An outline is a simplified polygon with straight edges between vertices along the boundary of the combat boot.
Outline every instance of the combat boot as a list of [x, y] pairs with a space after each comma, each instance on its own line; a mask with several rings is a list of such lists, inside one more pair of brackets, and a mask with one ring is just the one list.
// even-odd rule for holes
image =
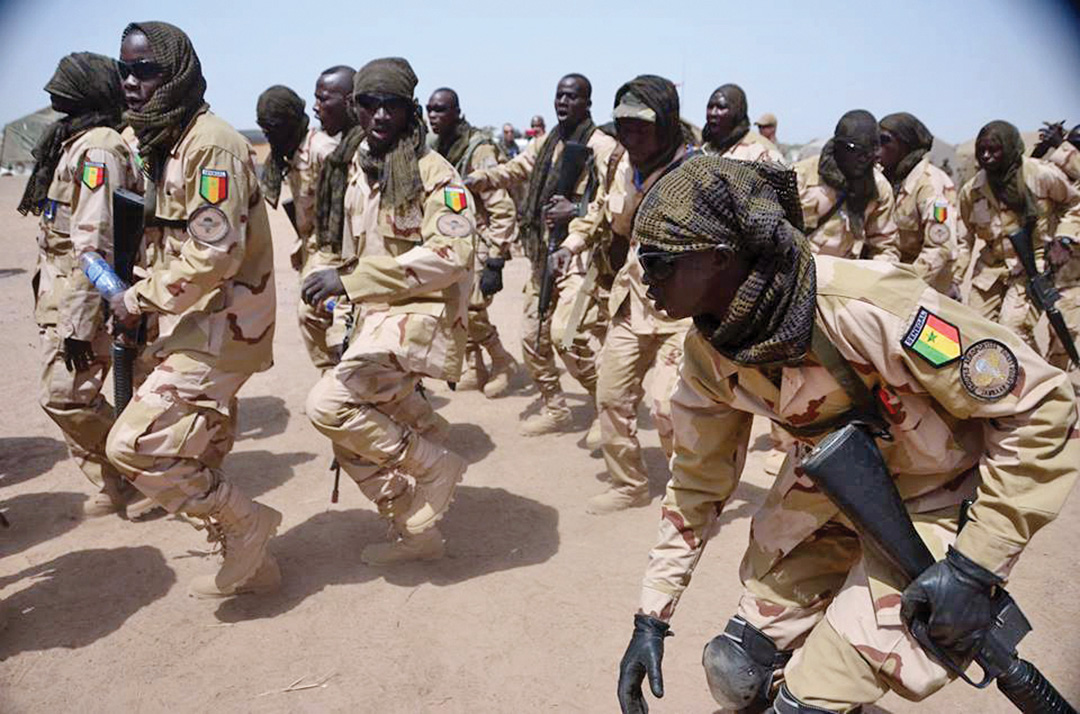
[[463, 372], [456, 385], [456, 389], [460, 391], [471, 391], [480, 390], [485, 384], [488, 377], [487, 370], [484, 364], [479, 346], [469, 346], [466, 351]]
[[223, 482], [207, 497], [205, 502], [191, 509], [188, 514], [206, 520], [209, 541], [220, 543], [223, 560], [220, 570], [211, 578], [214, 584], [211, 588], [205, 580], [197, 581], [200, 592], [211, 592], [215, 590], [223, 597], [239, 593], [240, 587], [255, 576], [266, 559], [268, 542], [275, 534], [282, 519], [281, 513], [269, 507], [251, 500], [232, 484]]
[[570, 411], [562, 395], [558, 393], [550, 397], [545, 397], [541, 411], [527, 419], [521, 424], [519, 431], [524, 436], [537, 436], [568, 431], [572, 425], [572, 419]]
[[262, 594], [276, 591], [280, 587], [281, 579], [280, 568], [276, 560], [270, 553], [266, 553], [260, 566], [253, 576], [228, 590], [223, 590], [218, 587], [215, 577], [210, 575], [204, 575], [195, 577], [189, 585], [189, 596], [199, 599], [212, 599], [228, 597], [244, 594]]
[[159, 503], [137, 491], [128, 503], [126, 507], [126, 515], [129, 521], [139, 521], [148, 518], [156, 512], [161, 511], [163, 513], [164, 509]]
[[597, 416], [593, 421], [585, 437], [585, 447], [590, 451], [595, 451], [601, 448], [602, 444], [602, 433], [599, 419]]
[[394, 521], [401, 531], [411, 535], [416, 535], [432, 527], [447, 510], [453, 497], [457, 484], [461, 479], [467, 467], [467, 462], [459, 455], [423, 437], [417, 435], [398, 468], [415, 479], [415, 486], [411, 501], [406, 509], [394, 515]]
[[616, 488], [612, 488], [605, 492], [592, 497], [587, 501], [586, 512], [595, 515], [604, 515], [632, 508], [647, 507], [651, 501], [647, 487], [646, 488], [629, 491]]
[[518, 364], [511, 354], [506, 350], [496, 335], [485, 347], [490, 355], [492, 364], [488, 379], [483, 388], [484, 395], [489, 398], [495, 398], [501, 396], [508, 391], [511, 385], [511, 381], [516, 376], [518, 369]]
[[437, 527], [431, 527], [422, 533], [416, 534], [405, 533], [397, 535], [393, 541], [388, 543], [371, 544], [363, 548], [360, 557], [365, 564], [373, 566], [383, 566], [412, 561], [434, 561], [442, 558], [445, 553], [444, 539]]
[[100, 491], [83, 504], [83, 512], [86, 517], [100, 517], [115, 514], [123, 516], [129, 495], [125, 490], [126, 482], [117, 474], [104, 474], [103, 479], [103, 484]]

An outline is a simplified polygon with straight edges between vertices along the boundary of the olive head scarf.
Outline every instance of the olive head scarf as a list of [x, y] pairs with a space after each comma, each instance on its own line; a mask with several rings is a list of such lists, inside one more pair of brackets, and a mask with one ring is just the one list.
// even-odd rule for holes
[[[1000, 143], [1004, 156], [1002, 162], [992, 172], [980, 164], [986, 175], [986, 180], [997, 199], [1003, 204], [1020, 215], [1022, 220], [1026, 224], [1038, 218], [1038, 210], [1035, 205], [1035, 200], [1024, 181], [1024, 141], [1016, 127], [1006, 121], [991, 121], [982, 128], [975, 140], [976, 148], [983, 139], [992, 139]], [[976, 149], [975, 156], [978, 160], [979, 153]]]
[[736, 84], [725, 84], [715, 89], [713, 94], [720, 93], [725, 99], [734, 119], [733, 127], [726, 136], [715, 136], [711, 134], [707, 122], [703, 130], [703, 142], [708, 145], [709, 150], [721, 155], [745, 137], [750, 129], [747, 100], [744, 90]]
[[854, 110], [846, 113], [837, 124], [832, 138], [822, 148], [819, 164], [819, 175], [826, 184], [844, 195], [844, 201], [849, 210], [856, 215], [862, 215], [867, 205], [878, 197], [872, 161], [864, 174], [857, 176], [848, 176], [841, 171], [835, 157], [836, 142], [850, 143], [865, 151], [876, 151], [879, 144], [879, 131], [877, 121], [870, 112], [863, 110]]
[[61, 59], [53, 76], [44, 88], [53, 97], [62, 98], [71, 111], [68, 115], [49, 126], [39, 139], [32, 153], [36, 162], [17, 209], [22, 214], [40, 215], [66, 140], [91, 127], [106, 126], [119, 130], [124, 99], [116, 62], [111, 58], [87, 52], [69, 54]]
[[125, 38], [133, 32], [141, 32], [147, 37], [156, 61], [165, 68], [165, 81], [154, 93], [144, 107], [138, 111], [128, 110], [124, 115], [127, 122], [134, 129], [139, 141], [139, 151], [153, 178], [159, 178], [166, 154], [177, 142], [194, 116], [207, 106], [204, 101], [206, 86], [199, 59], [188, 36], [179, 28], [164, 22], [129, 23], [123, 34]]
[[305, 111], [305, 101], [288, 87], [281, 85], [273, 85], [259, 96], [257, 103], [257, 123], [265, 130], [288, 138], [280, 145], [270, 142], [271, 152], [263, 168], [262, 185], [264, 196], [271, 205], [276, 207], [280, 196], [281, 184], [290, 167], [290, 162], [303, 141], [308, 129], [309, 118]]
[[898, 187], [907, 177], [915, 166], [922, 160], [932, 147], [933, 141], [933, 136], [924, 124], [912, 114], [905, 112], [900, 112], [885, 116], [880, 121], [880, 128], [888, 132], [908, 149], [908, 153], [899, 161], [889, 177], [894, 188]]
[[743, 365], [791, 364], [801, 360], [810, 348], [816, 302], [816, 278], [812, 251], [802, 231], [802, 217], [794, 173], [779, 165], [765, 162], [751, 163], [710, 155], [693, 157], [660, 179], [643, 199], [634, 222], [633, 234], [645, 253], [650, 250], [676, 253], [707, 250], [724, 243], [746, 259], [752, 268], [749, 276], [739, 288], [726, 314], [719, 321], [710, 316], [694, 316], [694, 323], [720, 353]]

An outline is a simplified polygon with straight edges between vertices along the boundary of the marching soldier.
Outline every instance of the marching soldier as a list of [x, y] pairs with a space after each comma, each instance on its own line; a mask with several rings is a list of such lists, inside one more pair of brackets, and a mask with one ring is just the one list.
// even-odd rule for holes
[[[772, 161], [785, 164], [784, 158], [773, 142], [750, 128], [746, 95], [742, 88], [734, 84], [725, 84], [716, 89], [710, 97], [707, 105], [702, 150], [706, 153], [744, 161]], [[775, 134], [775, 119], [772, 127]]]

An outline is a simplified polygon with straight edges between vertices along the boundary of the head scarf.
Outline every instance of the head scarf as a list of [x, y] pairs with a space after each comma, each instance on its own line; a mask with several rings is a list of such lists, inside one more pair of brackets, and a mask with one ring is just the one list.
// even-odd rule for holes
[[678, 93], [674, 84], [664, 77], [653, 75], [640, 75], [620, 86], [615, 95], [614, 107], [618, 107], [627, 95], [632, 95], [655, 113], [655, 120], [658, 142], [661, 149], [652, 161], [650, 166], [634, 166], [641, 174], [647, 176], [660, 166], [664, 166], [670, 162], [680, 148], [687, 143], [680, 115], [680, 106]]
[[69, 138], [89, 128], [103, 126], [120, 130], [123, 105], [123, 94], [115, 60], [98, 54], [82, 52], [68, 55], [61, 59], [52, 78], [44, 87], [50, 95], [66, 99], [73, 112], [48, 127], [39, 139], [32, 153], [36, 162], [17, 209], [22, 214], [40, 214], [63, 150], [63, 143]]
[[[348, 183], [350, 164], [366, 134], [365, 128], [358, 124], [353, 124], [342, 130], [342, 138], [337, 148], [324, 160], [316, 185], [316, 218], [317, 244], [321, 247], [329, 247], [336, 253], [341, 252], [344, 222], [344, 198]], [[349, 115], [351, 121], [353, 117], [351, 111]]]
[[739, 288], [725, 315], [719, 320], [712, 316], [694, 316], [695, 325], [721, 354], [743, 365], [792, 364], [802, 359], [810, 348], [816, 302], [816, 279], [811, 247], [801, 231], [802, 221], [795, 174], [779, 165], [765, 162], [751, 163], [710, 155], [693, 157], [660, 179], [644, 198], [634, 221], [633, 235], [645, 251], [650, 249], [676, 253], [709, 249], [724, 243], [748, 261], [752, 271]]
[[984, 139], [993, 139], [1000, 143], [1003, 149], [1003, 163], [992, 173], [983, 167], [988, 182], [994, 195], [1001, 203], [1021, 216], [1024, 224], [1036, 219], [1037, 213], [1036, 203], [1024, 181], [1022, 168], [1024, 155], [1024, 144], [1019, 132], [1015, 126], [1005, 121], [997, 120], [989, 123], [980, 130], [976, 140], [976, 145]]
[[1076, 148], [1080, 149], [1080, 123], [1072, 128], [1066, 137], [1066, 141], [1072, 144]]
[[463, 170], [468, 167], [458, 166], [467, 154], [474, 128], [462, 117], [455, 126], [450, 136], [446, 137], [441, 136], [437, 137], [436, 146], [440, 154], [463, 175]]
[[724, 96], [734, 118], [735, 123], [729, 133], [725, 136], [712, 136], [707, 123], [703, 129], [703, 140], [716, 154], [722, 154], [746, 136], [750, 129], [750, 121], [748, 115], [748, 107], [745, 92], [737, 84], [725, 84], [714, 90], [713, 94], [720, 93]]
[[391, 95], [412, 103], [409, 123], [404, 133], [392, 147], [383, 156], [373, 156], [366, 145], [361, 146], [359, 159], [361, 167], [369, 179], [379, 181], [382, 205], [393, 208], [401, 207], [424, 191], [417, 161], [426, 151], [426, 127], [422, 119], [422, 110], [413, 95], [418, 80], [409, 63], [403, 58], [393, 57], [377, 59], [369, 62], [356, 73], [354, 80], [354, 97], [370, 94]]
[[199, 59], [188, 36], [179, 28], [164, 22], [129, 23], [123, 34], [125, 38], [133, 32], [140, 32], [147, 36], [156, 61], [165, 68], [165, 81], [154, 93], [140, 111], [129, 110], [123, 115], [138, 137], [140, 154], [154, 179], [159, 178], [166, 154], [177, 142], [194, 116], [205, 108], [204, 96], [206, 85]]
[[835, 146], [837, 141], [851, 142], [875, 151], [879, 143], [879, 131], [877, 121], [870, 112], [863, 110], [854, 110], [846, 113], [837, 124], [832, 138], [823, 146], [819, 162], [819, 175], [826, 184], [844, 195], [844, 201], [851, 213], [861, 216], [869, 203], [878, 198], [873, 165], [861, 176], [847, 176], [840, 169], [835, 158]]
[[885, 116], [880, 121], [880, 129], [890, 132], [896, 140], [903, 144], [908, 150], [907, 154], [899, 161], [894, 169], [890, 178], [895, 189], [903, 182], [914, 167], [922, 160], [932, 147], [933, 141], [933, 136], [924, 124], [912, 114], [905, 112], [900, 112]]
[[276, 207], [280, 196], [281, 184], [290, 167], [290, 162], [307, 133], [309, 118], [305, 111], [305, 101], [291, 89], [282, 85], [273, 85], [259, 96], [257, 103], [257, 122], [260, 127], [276, 128], [282, 126], [290, 138], [287, 146], [275, 146], [272, 142], [270, 155], [265, 163], [261, 182], [265, 198], [271, 205]]

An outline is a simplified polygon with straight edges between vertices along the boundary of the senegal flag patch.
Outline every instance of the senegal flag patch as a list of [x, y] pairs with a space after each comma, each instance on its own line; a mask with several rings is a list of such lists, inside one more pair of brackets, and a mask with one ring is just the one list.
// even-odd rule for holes
[[83, 166], [82, 181], [90, 190], [95, 190], [105, 183], [106, 173], [106, 168], [104, 163], [86, 161]]
[[460, 213], [467, 208], [467, 197], [466, 192], [463, 188], [447, 187], [444, 190], [444, 201], [446, 206], [456, 213]]
[[208, 202], [213, 205], [220, 203], [228, 198], [228, 173], [224, 171], [208, 169], [201, 169], [199, 185], [199, 195]]
[[936, 200], [933, 206], [933, 220], [938, 223], [943, 223], [947, 220], [948, 214], [948, 203], [943, 200]]
[[957, 360], [961, 355], [961, 342], [958, 328], [935, 315], [921, 306], [912, 324], [902, 341], [903, 347], [919, 355], [936, 368], [940, 368]]

